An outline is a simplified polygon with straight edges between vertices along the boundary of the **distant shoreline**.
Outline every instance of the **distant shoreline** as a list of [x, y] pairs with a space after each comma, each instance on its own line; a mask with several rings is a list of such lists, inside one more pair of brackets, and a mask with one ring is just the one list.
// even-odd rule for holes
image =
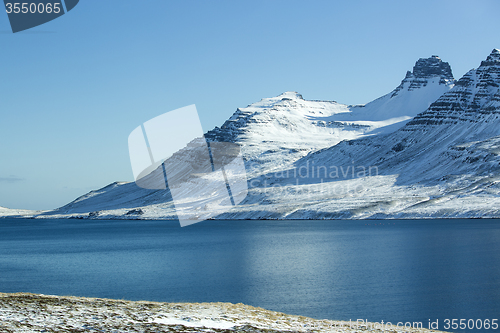
[[[477, 216], [463, 217], [439, 217], [425, 216], [417, 217], [413, 216], [411, 217], [397, 217], [375, 218], [371, 217], [367, 218], [287, 218], [257, 218], [253, 219], [249, 218], [211, 218], [203, 221], [393, 221], [402, 220], [407, 221], [416, 220], [472, 220], [500, 220], [500, 216], [489, 216], [481, 217]], [[148, 218], [120, 216], [114, 216], [110, 217], [106, 216], [100, 216], [102, 217], [79, 215], [76, 214], [71, 216], [64, 216], [58, 215], [54, 216], [48, 215], [0, 215], [0, 219], [25, 219], [48, 220], [71, 220], [76, 219], [80, 220], [105, 221], [110, 221], [114, 220], [125, 221], [178, 221], [177, 219], [165, 218]]]

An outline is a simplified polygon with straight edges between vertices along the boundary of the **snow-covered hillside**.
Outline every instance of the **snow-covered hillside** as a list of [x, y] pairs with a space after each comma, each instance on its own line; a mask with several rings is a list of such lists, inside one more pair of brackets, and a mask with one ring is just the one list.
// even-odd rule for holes
[[11, 209], [3, 207], [0, 207], [0, 217], [8, 217], [27, 216], [31, 216], [42, 213], [41, 211], [36, 211], [20, 209]]
[[[347, 218], [500, 217], [500, 156], [500, 51], [495, 49], [479, 67], [470, 71], [455, 83], [449, 65], [435, 56], [427, 59], [420, 59], [394, 91], [364, 106], [348, 106], [334, 102], [305, 100], [296, 92], [287, 92], [277, 97], [264, 99], [245, 108], [238, 109], [224, 125], [207, 133], [206, 138], [210, 141], [236, 142], [241, 146], [248, 172], [249, 195], [241, 204], [218, 217], [231, 219], [288, 218]], [[90, 192], [65, 206], [36, 217], [129, 218], [158, 218], [175, 219], [176, 214], [168, 191], [141, 189], [133, 183], [114, 183], [102, 189]]]

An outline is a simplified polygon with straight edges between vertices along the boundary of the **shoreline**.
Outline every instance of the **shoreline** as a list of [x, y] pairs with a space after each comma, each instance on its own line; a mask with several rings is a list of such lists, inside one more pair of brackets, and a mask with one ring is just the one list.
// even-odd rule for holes
[[321, 320], [295, 315], [291, 315], [242, 304], [222, 303], [172, 303], [141, 301], [134, 301], [66, 296], [58, 296], [24, 293], [0, 293], [0, 329], [5, 333], [30, 332], [194, 332], [216, 332], [220, 333], [241, 332], [291, 333], [296, 332], [339, 332], [350, 333], [366, 331], [374, 332], [409, 333], [423, 332], [428, 333], [441, 331], [418, 328], [407, 328], [399, 326], [376, 323], [359, 323], [350, 321]]
[[[480, 216], [458, 217], [448, 216], [409, 216], [397, 217], [390, 216], [382, 218], [371, 217], [365, 218], [287, 218], [209, 218], [200, 222], [209, 221], [391, 221], [400, 220], [402, 221], [435, 220], [500, 220], [500, 216]], [[34, 220], [74, 220], [107, 221], [169, 221], [178, 222], [178, 219], [171, 218], [134, 217], [120, 215], [112, 216], [90, 216], [83, 214], [82, 215], [75, 214], [71, 215], [0, 215], [0, 220], [5, 219]]]

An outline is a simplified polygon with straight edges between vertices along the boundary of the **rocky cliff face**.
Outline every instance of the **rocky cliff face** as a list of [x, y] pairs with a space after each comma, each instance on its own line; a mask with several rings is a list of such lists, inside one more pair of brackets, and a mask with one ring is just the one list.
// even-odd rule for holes
[[427, 59], [421, 58], [418, 60], [413, 68], [413, 76], [417, 78], [429, 78], [433, 76], [439, 76], [443, 78], [443, 80], [452, 80], [453, 82], [453, 77], [450, 65], [446, 62], [443, 62], [438, 56], [434, 55]]
[[405, 78], [401, 83], [394, 91], [391, 95], [391, 97], [395, 97], [399, 92], [405, 88], [410, 91], [424, 87], [431, 81], [437, 79], [439, 84], [449, 86], [455, 83], [450, 66], [447, 62], [443, 62], [438, 56], [434, 55], [429, 58], [420, 58], [415, 65], [412, 72], [408, 71]]

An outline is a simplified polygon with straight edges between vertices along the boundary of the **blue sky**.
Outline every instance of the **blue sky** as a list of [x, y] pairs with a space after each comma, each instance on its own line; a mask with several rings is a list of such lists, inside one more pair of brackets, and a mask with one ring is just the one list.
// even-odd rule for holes
[[12, 35], [6, 14], [0, 14], [0, 206], [12, 208], [49, 209], [64, 205], [80, 195], [113, 182], [133, 180], [128, 154], [127, 139], [130, 132], [143, 122], [165, 112], [195, 103], [205, 131], [222, 124], [237, 108], [289, 90], [298, 91], [307, 99], [335, 100], [347, 104], [366, 103], [394, 89], [418, 58], [436, 55], [449, 62], [456, 78], [478, 65], [495, 48], [500, 48], [498, 21], [500, 1], [284, 1], [278, 0], [252, 1], [82, 0], [71, 12], [44, 25]]

